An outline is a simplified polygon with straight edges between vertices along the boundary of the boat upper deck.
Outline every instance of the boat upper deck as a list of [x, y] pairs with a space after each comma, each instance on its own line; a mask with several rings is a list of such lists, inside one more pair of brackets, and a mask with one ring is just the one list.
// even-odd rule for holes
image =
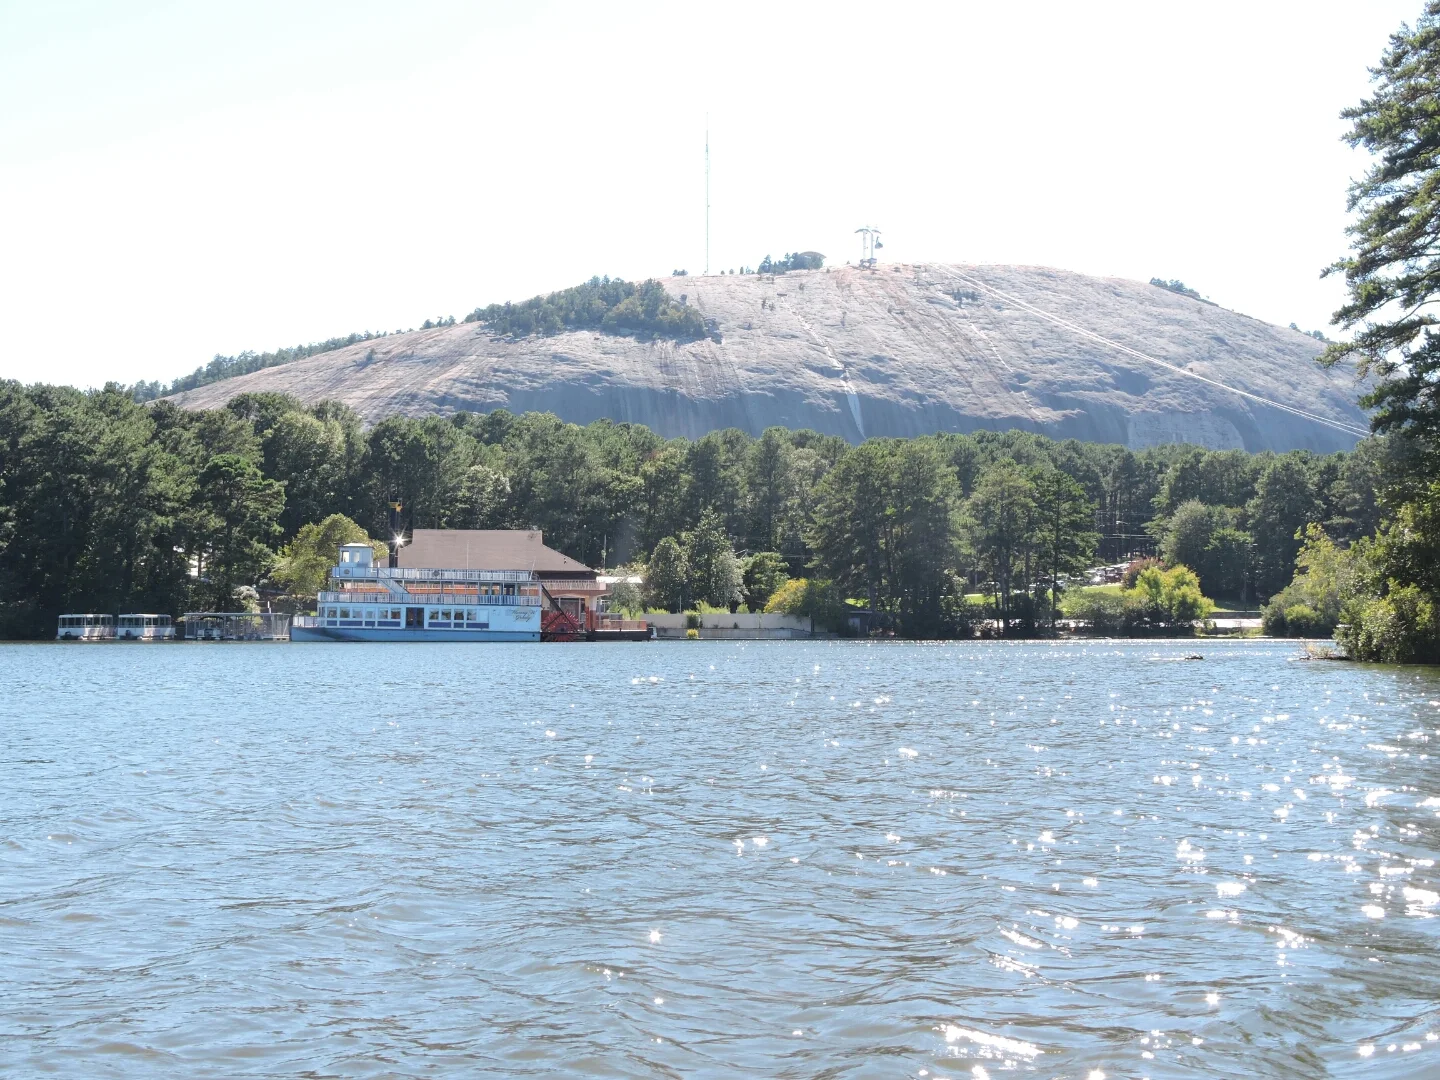
[[397, 568], [342, 563], [332, 568], [332, 577], [341, 581], [393, 581], [397, 583], [452, 581], [474, 583], [517, 583], [537, 580], [536, 575], [528, 571], [504, 570], [437, 569]]

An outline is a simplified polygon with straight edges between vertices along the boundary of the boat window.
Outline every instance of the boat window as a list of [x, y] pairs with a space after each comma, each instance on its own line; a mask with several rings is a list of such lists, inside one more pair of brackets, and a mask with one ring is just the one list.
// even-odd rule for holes
[[342, 607], [340, 610], [339, 617], [343, 619], [350, 619], [350, 609]]
[[429, 613], [429, 621], [439, 621], [440, 617], [440, 611], [437, 609], [431, 609]]

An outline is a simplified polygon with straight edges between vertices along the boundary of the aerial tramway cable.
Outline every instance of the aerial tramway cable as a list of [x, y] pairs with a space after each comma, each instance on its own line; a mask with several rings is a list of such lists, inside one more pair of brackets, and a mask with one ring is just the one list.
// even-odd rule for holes
[[1362, 428], [1303, 410], [1226, 384], [1161, 360], [1112, 340], [1026, 302], [999, 289], [961, 274], [956, 274], [959, 279], [1015, 304], [1031, 313], [1082, 336], [1149, 363], [1240, 396], [1359, 437], [1365, 437], [1370, 433]]

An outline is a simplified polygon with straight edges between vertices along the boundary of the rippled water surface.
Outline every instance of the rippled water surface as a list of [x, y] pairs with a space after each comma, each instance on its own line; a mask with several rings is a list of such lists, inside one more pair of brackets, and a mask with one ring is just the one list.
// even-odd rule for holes
[[1297, 661], [1293, 644], [1202, 644], [1203, 662], [1182, 661], [1194, 643], [896, 645], [702, 642], [631, 645], [0, 646], [0, 1073], [84, 1076], [403, 1076], [470, 1075], [891, 1077], [1440, 1076], [1440, 767], [1440, 673]]

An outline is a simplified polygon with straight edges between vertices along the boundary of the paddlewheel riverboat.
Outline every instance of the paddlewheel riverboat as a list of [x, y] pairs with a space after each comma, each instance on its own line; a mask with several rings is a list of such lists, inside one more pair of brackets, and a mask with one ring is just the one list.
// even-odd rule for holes
[[[649, 625], [598, 610], [582, 596], [555, 596], [540, 570], [375, 566], [372, 548], [366, 543], [341, 545], [337, 564], [332, 568], [326, 590], [319, 593], [315, 616], [295, 616], [290, 629], [291, 641], [560, 641], [649, 638]], [[592, 572], [590, 581], [566, 581], [567, 591], [601, 591]]]

